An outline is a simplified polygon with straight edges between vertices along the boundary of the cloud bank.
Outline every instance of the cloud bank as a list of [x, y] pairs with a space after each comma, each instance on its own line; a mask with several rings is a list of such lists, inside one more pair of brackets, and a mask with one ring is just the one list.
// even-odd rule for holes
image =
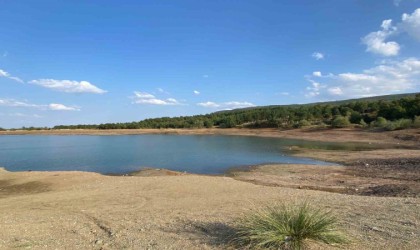
[[161, 105], [183, 105], [179, 101], [173, 98], [161, 99], [156, 98], [155, 96], [146, 92], [136, 91], [135, 90], [134, 95], [132, 98], [134, 99], [133, 103], [138, 104]]
[[381, 25], [381, 29], [378, 31], [369, 33], [369, 34], [362, 38], [362, 43], [366, 45], [366, 51], [376, 54], [388, 57], [393, 56], [397, 56], [400, 51], [400, 45], [395, 41], [387, 41], [390, 37], [398, 35], [402, 33], [406, 33], [420, 42], [420, 7], [411, 14], [403, 13], [401, 20], [396, 26], [392, 25], [392, 19], [388, 19], [383, 21]]
[[228, 110], [242, 108], [251, 107], [255, 106], [255, 105], [249, 102], [241, 102], [235, 101], [219, 103], [214, 102], [210, 101], [205, 102], [197, 103], [197, 106], [199, 106], [207, 108], [215, 108], [223, 110]]
[[420, 60], [416, 58], [408, 58], [408, 59], [397, 61], [384, 61], [379, 65], [369, 69], [364, 70], [359, 73], [348, 72], [344, 73], [322, 75], [319, 71], [319, 74], [314, 74], [307, 79], [311, 83], [306, 89], [306, 97], [319, 97], [328, 99], [366, 97], [370, 96], [391, 94], [400, 93], [416, 90], [420, 87]]
[[61, 104], [53, 103], [46, 105], [35, 104], [29, 103], [25, 101], [20, 101], [13, 99], [1, 99], [0, 97], [0, 106], [15, 107], [34, 108], [43, 110], [62, 111], [80, 111], [79, 107], [72, 106], [68, 106]]
[[99, 88], [87, 81], [79, 81], [66, 80], [44, 79], [39, 79], [37, 80], [32, 80], [28, 83], [32, 84], [51, 89], [62, 92], [69, 93], [85, 93], [102, 94], [108, 92]]
[[384, 56], [393, 56], [398, 55], [400, 50], [400, 46], [397, 42], [393, 41], [386, 41], [389, 37], [397, 33], [397, 27], [392, 26], [392, 19], [382, 21], [381, 29], [382, 29], [378, 31], [370, 33], [363, 38], [362, 37], [362, 41], [367, 47], [365, 51], [370, 52]]

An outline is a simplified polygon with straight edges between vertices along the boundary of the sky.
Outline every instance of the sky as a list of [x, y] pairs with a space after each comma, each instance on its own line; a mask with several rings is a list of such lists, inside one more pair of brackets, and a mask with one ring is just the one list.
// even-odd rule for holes
[[157, 117], [203, 114], [229, 109], [266, 105], [295, 104], [420, 91], [420, 0], [318, 0], [301, 0], [285, 1], [269, 0], [213, 1], [197, 0], [137, 1], [83, 0], [62, 1], [50, 0], [0, 0], [0, 127], [9, 128], [66, 124], [95, 124], [111, 122], [128, 122]]

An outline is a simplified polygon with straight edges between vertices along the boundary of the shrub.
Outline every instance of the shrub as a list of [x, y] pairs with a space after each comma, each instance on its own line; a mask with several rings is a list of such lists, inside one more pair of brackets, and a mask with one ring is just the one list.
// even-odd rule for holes
[[304, 119], [299, 121], [298, 121], [293, 124], [294, 129], [295, 128], [299, 128], [307, 126], [310, 126], [311, 124], [311, 123]]
[[241, 247], [252, 248], [287, 249], [301, 249], [306, 247], [309, 241], [320, 242], [327, 244], [338, 244], [347, 242], [347, 240], [337, 229], [337, 219], [329, 212], [325, 212], [318, 208], [314, 208], [305, 203], [292, 206], [280, 205], [274, 206], [255, 211], [239, 220], [237, 227], [237, 232], [232, 241], [236, 245]]
[[375, 120], [377, 121], [374, 121], [373, 125], [374, 127], [385, 128], [388, 122], [385, 118], [381, 117], [379, 117]]
[[364, 128], [368, 126], [368, 124], [363, 120], [365, 119], [361, 119], [359, 123], [363, 128], [364, 126]]
[[352, 112], [349, 119], [351, 123], [356, 124], [360, 123], [358, 122], [364, 117], [358, 112]]
[[205, 120], [204, 123], [204, 127], [208, 128], [212, 128], [214, 124], [212, 120]]
[[310, 122], [304, 119], [299, 121], [299, 126], [302, 127], [309, 126], [312, 124]]
[[400, 120], [393, 121], [389, 121], [385, 127], [385, 129], [390, 130], [394, 130], [405, 129], [409, 128], [413, 126], [413, 121], [410, 119], [398, 119]]
[[348, 127], [350, 125], [350, 121], [349, 121], [348, 117], [338, 116], [336, 116], [332, 122], [331, 126], [335, 128], [339, 128]]
[[415, 128], [420, 128], [420, 116], [415, 116], [413, 120], [413, 122], [412, 126]]

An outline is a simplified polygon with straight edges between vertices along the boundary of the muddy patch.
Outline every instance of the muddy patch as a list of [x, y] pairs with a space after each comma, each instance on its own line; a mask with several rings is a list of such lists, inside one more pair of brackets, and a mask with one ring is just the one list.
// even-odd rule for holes
[[293, 165], [281, 164], [261, 166], [254, 167], [247, 170], [236, 170], [230, 174], [235, 179], [248, 182], [259, 185], [281, 187], [315, 190], [355, 195], [390, 197], [420, 197], [420, 173], [419, 158], [400, 158], [396, 159], [377, 160], [373, 159], [360, 160], [343, 167], [330, 166]]
[[388, 184], [386, 185], [382, 185], [374, 186], [362, 191], [361, 193], [362, 195], [373, 196], [394, 197], [405, 197], [414, 196], [415, 198], [415, 194], [410, 188], [410, 186], [402, 184], [399, 185], [395, 184]]

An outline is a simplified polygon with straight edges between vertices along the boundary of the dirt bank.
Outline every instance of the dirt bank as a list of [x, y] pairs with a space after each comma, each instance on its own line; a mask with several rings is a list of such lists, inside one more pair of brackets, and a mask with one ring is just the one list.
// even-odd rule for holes
[[299, 189], [258, 185], [225, 177], [216, 177], [189, 175], [181, 176], [135, 177], [128, 176], [120, 177], [104, 176], [93, 173], [71, 172], [24, 172], [14, 173], [2, 171], [0, 175], [2, 194], [0, 201], [0, 248], [64, 249], [224, 249], [228, 247], [225, 237], [232, 232], [232, 221], [250, 208], [280, 201], [286, 202], [307, 200], [316, 205], [331, 209], [342, 219], [341, 226], [353, 239], [353, 243], [345, 247], [351, 249], [416, 249], [420, 243], [419, 220], [420, 199], [413, 198], [369, 197]]

